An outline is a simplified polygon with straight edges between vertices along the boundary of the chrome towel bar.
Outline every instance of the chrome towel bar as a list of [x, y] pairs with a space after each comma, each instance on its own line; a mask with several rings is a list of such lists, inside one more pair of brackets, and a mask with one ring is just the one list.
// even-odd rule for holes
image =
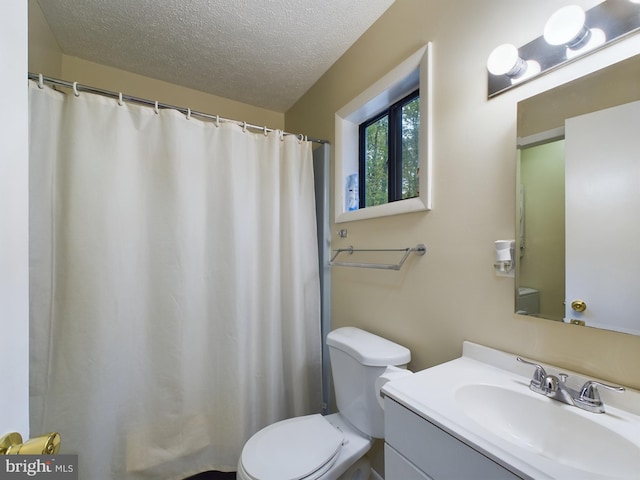
[[[417, 246], [413, 247], [397, 249], [356, 249], [352, 246], [345, 248], [337, 249], [329, 262], [329, 266], [342, 266], [349, 267], [370, 268], [390, 270], [400, 270], [408, 257], [411, 253], [415, 253], [421, 256], [426, 253], [426, 246], [423, 244], [418, 244]], [[347, 253], [351, 255], [356, 252], [405, 252], [400, 261], [394, 264], [374, 263], [343, 262], [335, 261], [338, 256], [342, 253]]]

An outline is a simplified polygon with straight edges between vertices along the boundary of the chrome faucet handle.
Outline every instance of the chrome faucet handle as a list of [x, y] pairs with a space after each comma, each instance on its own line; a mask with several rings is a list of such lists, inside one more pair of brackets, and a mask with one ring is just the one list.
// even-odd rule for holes
[[559, 372], [557, 376], [553, 375], [547, 375], [543, 380], [543, 385], [545, 390], [549, 392], [554, 392], [558, 390], [561, 386], [565, 387], [565, 384], [569, 374]]
[[534, 366], [536, 369], [533, 375], [533, 377], [530, 383], [530, 388], [536, 391], [540, 392], [544, 390], [544, 384], [547, 374], [545, 370], [542, 366], [538, 364], [524, 359], [518, 356], [516, 359], [520, 362], [529, 365]]
[[624, 392], [626, 388], [619, 386], [614, 386], [593, 380], [589, 380], [581, 388], [579, 397], [575, 401], [580, 407], [595, 413], [604, 413], [604, 406], [599, 394], [598, 387], [600, 387], [617, 392]]
[[543, 389], [546, 393], [550, 393], [557, 392], [560, 384], [564, 382], [555, 375], [548, 375], [544, 378], [543, 385]]
[[582, 400], [593, 401], [600, 401], [600, 396], [597, 387], [601, 387], [613, 391], [620, 392], [624, 392], [626, 388], [619, 386], [615, 386], [602, 383], [594, 380], [590, 380], [585, 383], [581, 389], [579, 398]]

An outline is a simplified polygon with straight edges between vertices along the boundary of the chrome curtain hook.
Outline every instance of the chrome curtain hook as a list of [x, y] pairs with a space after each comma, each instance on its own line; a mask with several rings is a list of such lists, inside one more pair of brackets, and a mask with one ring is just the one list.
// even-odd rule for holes
[[265, 136], [268, 136], [268, 130], [266, 126], [263, 127], [263, 132]]
[[158, 101], [155, 101], [154, 108], [154, 112], [157, 114], [159, 114], [159, 105]]
[[76, 97], [79, 97], [80, 93], [79, 95], [78, 86], [78, 82], [73, 82], [73, 92]]
[[243, 128], [243, 133], [246, 133], [247, 129], [247, 123], [245, 120], [243, 123], [242, 130]]
[[216, 115], [215, 125], [216, 127], [220, 127], [220, 119], [219, 115]]
[[123, 96], [122, 92], [119, 92], [118, 101], [119, 106], [123, 106]]
[[189, 120], [191, 119], [191, 109], [189, 108], [188, 107], [187, 112], [186, 119]]
[[42, 73], [38, 74], [38, 84], [37, 84], [39, 89], [44, 89], [44, 81]]

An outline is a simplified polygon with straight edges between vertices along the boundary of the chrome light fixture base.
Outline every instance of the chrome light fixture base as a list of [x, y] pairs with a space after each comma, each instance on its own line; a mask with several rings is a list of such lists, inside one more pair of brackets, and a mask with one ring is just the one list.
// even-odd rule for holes
[[[500, 49], [505, 50], [504, 46], [497, 47], [489, 57], [488, 68], [488, 98], [494, 97], [512, 88], [603, 48], [608, 45], [640, 31], [640, 4], [631, 0], [607, 0], [583, 13], [584, 22], [582, 26], [576, 27], [576, 35], [566, 39], [566, 43], [554, 44], [556, 38], [562, 38], [562, 34], [549, 37], [548, 31], [554, 28], [554, 24], [568, 25], [566, 18], [560, 18], [567, 8], [561, 9], [550, 18], [545, 27], [547, 38], [543, 35], [517, 49], [513, 69], [505, 67], [501, 70], [493, 67], [492, 61], [495, 57], [495, 52]], [[535, 66], [524, 75], [522, 71], [523, 63]]]

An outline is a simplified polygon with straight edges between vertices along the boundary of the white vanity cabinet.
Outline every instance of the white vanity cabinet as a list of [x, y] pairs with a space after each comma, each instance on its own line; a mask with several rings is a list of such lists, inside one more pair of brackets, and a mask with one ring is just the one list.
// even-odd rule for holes
[[477, 480], [512, 480], [521, 478], [427, 420], [387, 396], [385, 402], [385, 480], [439, 480], [443, 479], [458, 480], [472, 479]]

